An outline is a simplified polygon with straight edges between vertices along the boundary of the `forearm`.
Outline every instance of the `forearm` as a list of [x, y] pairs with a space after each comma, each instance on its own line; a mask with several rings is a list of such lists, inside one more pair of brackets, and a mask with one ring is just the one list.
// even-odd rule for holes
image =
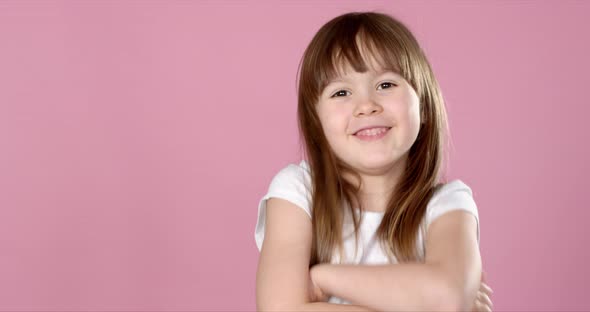
[[457, 301], [456, 295], [445, 281], [444, 275], [441, 269], [434, 265], [419, 263], [403, 263], [405, 264], [381, 265], [353, 265], [321, 264], [312, 268], [312, 277], [314, 281], [325, 293], [342, 298], [350, 302], [376, 310], [395, 311], [456, 309], [455, 305]]

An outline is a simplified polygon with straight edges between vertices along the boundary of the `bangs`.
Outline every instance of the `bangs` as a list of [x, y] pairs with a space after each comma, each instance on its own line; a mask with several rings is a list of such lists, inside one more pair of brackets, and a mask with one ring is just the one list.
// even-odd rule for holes
[[394, 72], [407, 79], [405, 68], [399, 65], [407, 62], [407, 58], [402, 51], [401, 47], [392, 37], [391, 40], [376, 40], [376, 38], [383, 38], [383, 35], [378, 33], [369, 26], [359, 27], [356, 29], [347, 29], [346, 25], [342, 25], [343, 27], [335, 31], [334, 35], [321, 50], [324, 51], [318, 57], [317, 62], [316, 85], [319, 95], [323, 91], [326, 86], [333, 80], [344, 75], [352, 69], [357, 72], [364, 73], [368, 70], [386, 70]]

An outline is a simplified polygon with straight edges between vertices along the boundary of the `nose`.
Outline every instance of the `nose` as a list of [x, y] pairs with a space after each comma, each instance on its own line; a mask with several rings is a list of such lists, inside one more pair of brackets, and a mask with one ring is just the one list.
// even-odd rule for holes
[[370, 115], [377, 114], [383, 111], [383, 107], [372, 99], [373, 98], [368, 98], [359, 104], [358, 104], [354, 112], [354, 117], [358, 117], [362, 115]]

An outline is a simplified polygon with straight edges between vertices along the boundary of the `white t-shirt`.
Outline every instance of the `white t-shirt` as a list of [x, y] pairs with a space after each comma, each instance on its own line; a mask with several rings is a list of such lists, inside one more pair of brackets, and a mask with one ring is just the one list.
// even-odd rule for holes
[[[303, 209], [311, 219], [311, 178], [307, 162], [303, 160], [298, 164], [289, 164], [278, 172], [271, 181], [268, 191], [259, 202], [257, 223], [255, 229], [255, 242], [260, 252], [264, 238], [266, 213], [266, 200], [272, 197], [286, 199]], [[384, 213], [382, 212], [364, 211], [360, 226], [358, 251], [355, 255], [355, 245], [354, 228], [348, 207], [345, 208], [345, 222], [343, 226], [344, 259], [340, 262], [340, 254], [335, 250], [332, 259], [332, 263], [341, 263], [371, 265], [397, 263], [395, 257], [391, 263], [377, 241], [375, 233], [380, 223]], [[480, 229], [478, 211], [470, 188], [460, 180], [456, 179], [445, 184], [435, 192], [427, 205], [427, 210], [423, 222], [423, 231], [419, 231], [416, 243], [419, 256], [423, 258], [425, 249], [424, 238], [428, 225], [434, 220], [446, 212], [453, 210], [466, 210], [475, 216], [477, 223], [477, 240], [479, 245]], [[331, 297], [329, 303], [340, 303], [349, 304], [345, 300], [335, 297]], [[355, 210], [357, 214], [360, 210]]]

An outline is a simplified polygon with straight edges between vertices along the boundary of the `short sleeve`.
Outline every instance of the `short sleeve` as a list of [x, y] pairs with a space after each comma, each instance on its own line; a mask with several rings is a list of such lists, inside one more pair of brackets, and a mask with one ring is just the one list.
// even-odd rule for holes
[[475, 217], [477, 224], [477, 240], [479, 245], [480, 237], [480, 230], [478, 210], [477, 206], [474, 200], [471, 188], [461, 181], [457, 179], [447, 183], [435, 192], [430, 201], [427, 208], [426, 227], [427, 227], [437, 218], [447, 212], [454, 210], [464, 210], [470, 213]]
[[258, 206], [258, 215], [255, 230], [255, 241], [259, 251], [261, 250], [265, 232], [266, 208], [266, 203], [267, 199], [274, 197], [288, 200], [305, 211], [311, 219], [311, 200], [309, 167], [305, 161], [302, 161], [298, 164], [289, 164], [278, 172], [273, 178], [266, 194], [261, 199]]

